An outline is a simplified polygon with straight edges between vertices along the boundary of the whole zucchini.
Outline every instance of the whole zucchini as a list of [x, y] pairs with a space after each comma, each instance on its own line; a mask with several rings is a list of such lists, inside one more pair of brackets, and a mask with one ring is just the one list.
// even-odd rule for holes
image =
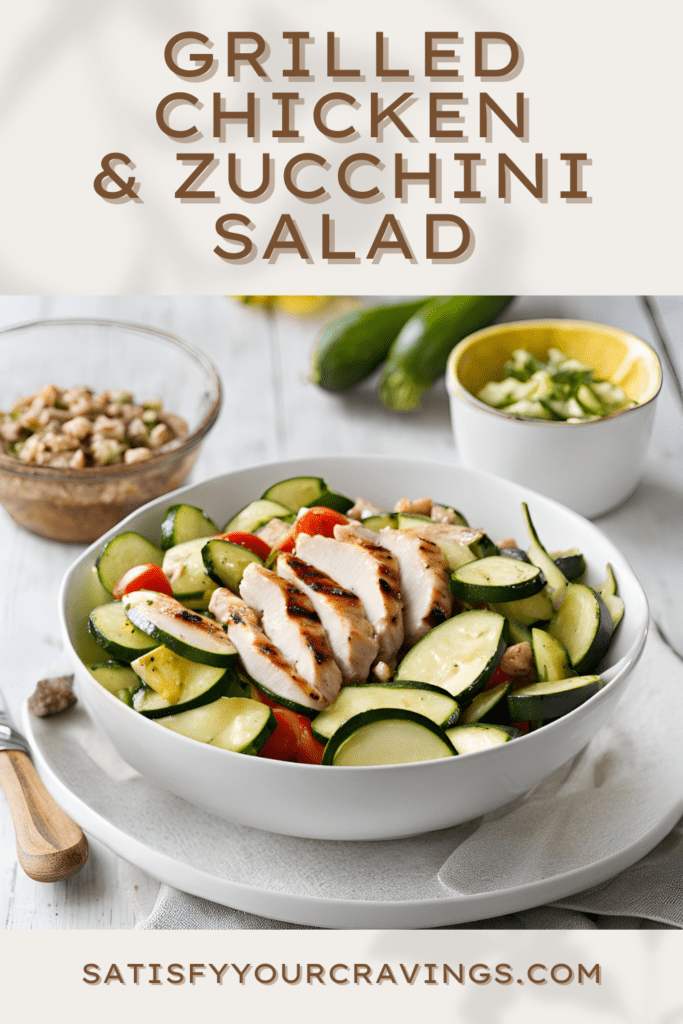
[[418, 408], [422, 396], [445, 371], [448, 357], [454, 346], [465, 337], [491, 323], [511, 300], [512, 296], [439, 296], [422, 306], [404, 325], [389, 351], [379, 388], [382, 402], [391, 409], [402, 411]]
[[349, 389], [363, 380], [382, 362], [402, 327], [429, 300], [422, 300], [355, 310], [343, 314], [331, 320], [321, 331], [313, 356], [311, 378], [313, 382], [330, 391], [341, 391]]

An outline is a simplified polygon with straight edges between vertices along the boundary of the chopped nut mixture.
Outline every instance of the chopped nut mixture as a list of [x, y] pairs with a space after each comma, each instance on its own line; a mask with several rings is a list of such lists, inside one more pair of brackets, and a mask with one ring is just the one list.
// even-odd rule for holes
[[17, 400], [9, 413], [0, 413], [0, 452], [26, 463], [72, 469], [127, 463], [138, 463], [175, 444], [188, 432], [188, 425], [181, 416], [164, 411], [161, 399], [156, 398], [137, 404], [129, 392], [116, 390], [95, 394], [91, 389], [82, 386], [60, 389], [54, 385], [48, 385], [32, 394]]
[[75, 703], [77, 699], [72, 689], [73, 675], [43, 679], [38, 682], [35, 690], [28, 700], [29, 711], [36, 717], [44, 717], [60, 713]]

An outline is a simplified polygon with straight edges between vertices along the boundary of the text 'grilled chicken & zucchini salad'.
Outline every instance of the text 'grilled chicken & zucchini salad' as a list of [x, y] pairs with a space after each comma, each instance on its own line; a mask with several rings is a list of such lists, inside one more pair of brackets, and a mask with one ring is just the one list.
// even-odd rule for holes
[[162, 525], [160, 546], [135, 532], [124, 532], [104, 545], [95, 570], [113, 600], [92, 610], [87, 628], [109, 658], [88, 666], [97, 681], [137, 713], [190, 738], [228, 750], [275, 759], [327, 765], [362, 766], [424, 761], [477, 751], [516, 739], [567, 713], [601, 690], [602, 680], [595, 672], [625, 611], [609, 564], [603, 584], [593, 589], [581, 582], [586, 566], [579, 549], [549, 553], [536, 532], [527, 505], [522, 506], [531, 544], [524, 552], [512, 537], [494, 543], [482, 529], [471, 528], [460, 511], [427, 498], [398, 500], [392, 512], [346, 498], [317, 477], [298, 477], [278, 482], [227, 521], [222, 530], [200, 509], [183, 503], [169, 507]]

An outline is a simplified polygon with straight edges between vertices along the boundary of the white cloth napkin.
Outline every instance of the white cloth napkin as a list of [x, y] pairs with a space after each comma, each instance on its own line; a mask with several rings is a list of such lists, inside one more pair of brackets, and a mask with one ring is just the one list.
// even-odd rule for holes
[[[435, 872], [438, 882], [455, 893], [470, 894], [494, 891], [543, 879], [591, 864], [631, 845], [667, 813], [683, 813], [683, 745], [680, 741], [680, 724], [683, 720], [683, 663], [654, 630], [627, 692], [607, 724], [582, 753], [520, 799], [472, 823], [450, 831], [453, 851]], [[683, 928], [683, 819], [667, 838], [642, 860], [607, 883], [550, 906], [460, 927], [527, 928], [666, 927]], [[162, 885], [153, 908], [145, 908], [137, 927], [144, 929], [241, 929], [297, 927], [232, 910]], [[263, 835], [263, 843], [275, 851], [283, 837]], [[442, 846], [445, 833], [436, 833], [433, 842]], [[415, 840], [392, 842], [398, 857], [400, 844]], [[287, 871], [297, 871], [289, 861]]]

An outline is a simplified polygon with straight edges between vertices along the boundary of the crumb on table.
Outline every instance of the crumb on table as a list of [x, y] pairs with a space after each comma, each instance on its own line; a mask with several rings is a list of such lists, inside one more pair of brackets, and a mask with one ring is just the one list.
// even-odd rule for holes
[[29, 711], [36, 717], [44, 717], [60, 713], [75, 703], [77, 699], [72, 689], [73, 675], [42, 679], [37, 684], [34, 693], [29, 697], [28, 704]]

